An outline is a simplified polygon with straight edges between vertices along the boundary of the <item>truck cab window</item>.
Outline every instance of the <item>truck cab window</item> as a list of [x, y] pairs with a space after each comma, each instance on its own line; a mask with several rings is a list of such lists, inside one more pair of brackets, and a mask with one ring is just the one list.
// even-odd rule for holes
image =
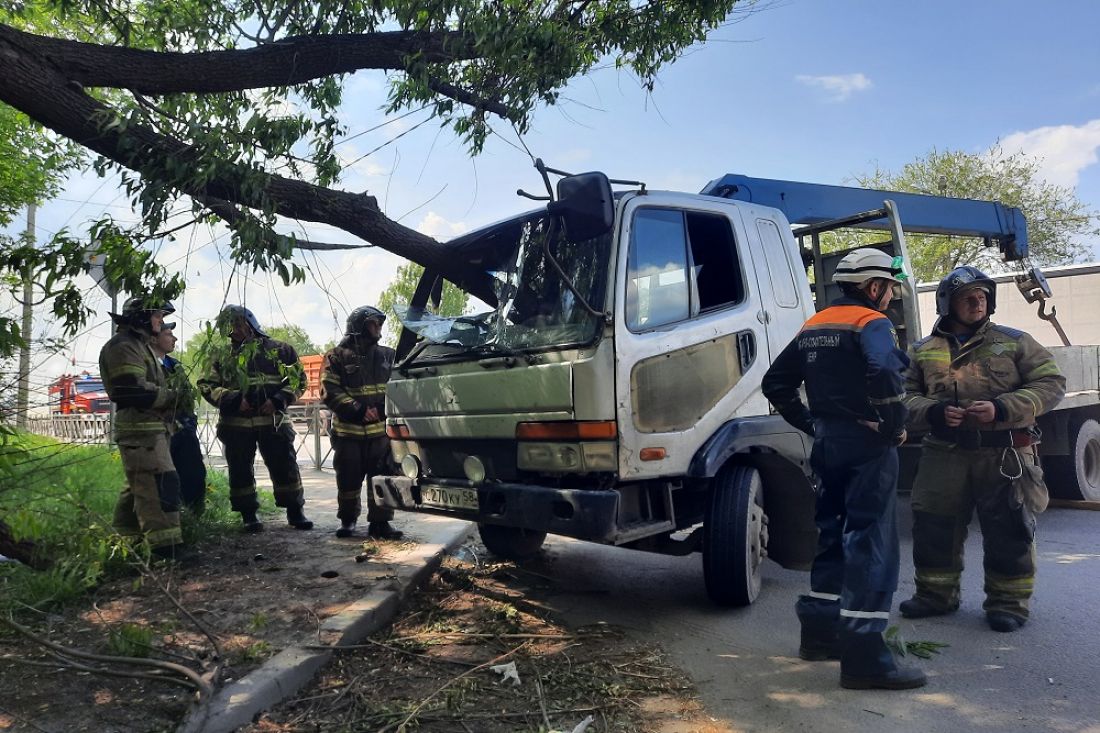
[[719, 215], [668, 209], [641, 208], [635, 213], [630, 248], [625, 310], [626, 323], [631, 330], [645, 330], [681, 321], [712, 310], [741, 302], [745, 297], [743, 281], [736, 255], [732, 230], [727, 219]]

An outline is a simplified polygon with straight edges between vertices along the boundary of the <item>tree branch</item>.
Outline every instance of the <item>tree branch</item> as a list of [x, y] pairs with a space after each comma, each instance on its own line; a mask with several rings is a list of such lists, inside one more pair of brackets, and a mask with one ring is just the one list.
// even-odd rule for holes
[[94, 654], [78, 649], [63, 646], [38, 635], [9, 618], [0, 617], [0, 621], [34, 642], [62, 655], [90, 661], [96, 661], [104, 663], [127, 664], [134, 666], [145, 666], [163, 670], [183, 676], [197, 687], [203, 696], [211, 694], [211, 687], [200, 675], [193, 670], [183, 665], [157, 660]]
[[[373, 245], [367, 244], [361, 245], [342, 243], [333, 243], [301, 240], [272, 232], [273, 240], [271, 248], [291, 247], [295, 249], [314, 251], [330, 251], [369, 248]], [[226, 201], [212, 197], [195, 195], [191, 197], [227, 223], [232, 228], [236, 230], [245, 219], [246, 215], [233, 205]]]
[[67, 80], [89, 87], [123, 88], [147, 94], [232, 92], [247, 89], [293, 85], [336, 74], [349, 73], [363, 69], [404, 69], [408, 55], [416, 54], [423, 63], [444, 63], [477, 58], [473, 43], [457, 32], [421, 32], [405, 31], [289, 37], [276, 42], [247, 49], [197, 52], [165, 52], [107, 46], [35, 35], [0, 23], [0, 46], [9, 45], [48, 62]]
[[433, 239], [384, 216], [373, 196], [334, 190], [228, 163], [219, 164], [201, 184], [189, 178], [166, 178], [166, 170], [181, 171], [181, 177], [200, 165], [210, 165], [196, 148], [140, 125], [120, 126], [118, 113], [66, 81], [59, 72], [0, 33], [0, 99], [43, 125], [128, 169], [194, 197], [210, 197], [250, 208], [261, 209], [298, 220], [326, 223], [440, 273], [458, 283], [470, 274]]
[[497, 102], [482, 98], [468, 91], [441, 80], [433, 79], [427, 83], [428, 88], [434, 92], [479, 110], [491, 112], [507, 120], [514, 120], [518, 118], [520, 112]]

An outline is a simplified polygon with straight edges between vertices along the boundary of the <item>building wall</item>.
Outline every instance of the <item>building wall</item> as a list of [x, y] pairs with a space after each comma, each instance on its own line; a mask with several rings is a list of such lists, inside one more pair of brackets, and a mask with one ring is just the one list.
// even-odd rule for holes
[[[1056, 307], [1058, 319], [1073, 345], [1100, 344], [1100, 262], [1049, 269], [1044, 271], [1053, 291], [1053, 297], [1047, 301], [1047, 312]], [[995, 322], [1026, 331], [1046, 346], [1061, 346], [1062, 342], [1052, 324], [1037, 318], [1038, 303], [1027, 304], [1010, 275], [993, 277], [997, 284], [997, 310], [993, 317]], [[917, 286], [923, 335], [927, 335], [935, 322], [935, 283], [922, 283]]]

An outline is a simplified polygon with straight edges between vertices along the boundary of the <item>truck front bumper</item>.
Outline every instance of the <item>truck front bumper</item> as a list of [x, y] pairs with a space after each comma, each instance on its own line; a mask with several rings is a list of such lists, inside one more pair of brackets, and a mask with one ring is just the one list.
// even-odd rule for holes
[[[570, 490], [522, 484], [503, 483], [475, 486], [467, 482], [455, 481], [418, 482], [403, 476], [377, 476], [372, 478], [372, 489], [376, 503], [389, 508], [455, 517], [479, 523], [517, 527], [612, 545], [619, 532], [617, 524], [619, 496], [615, 490]], [[437, 499], [444, 494], [454, 495], [461, 505], [443, 506]], [[476, 491], [476, 509], [471, 506]], [[435, 496], [438, 501], [430, 501], [429, 496]]]

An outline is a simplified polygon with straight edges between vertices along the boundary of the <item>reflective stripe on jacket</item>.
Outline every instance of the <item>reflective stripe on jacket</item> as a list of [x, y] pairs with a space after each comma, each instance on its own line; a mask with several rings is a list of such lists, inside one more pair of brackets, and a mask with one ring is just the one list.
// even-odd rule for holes
[[[897, 436], [904, 428], [906, 414], [902, 373], [908, 363], [908, 357], [898, 346], [896, 333], [889, 319], [860, 300], [844, 297], [810, 318], [796, 337], [773, 362], [762, 382], [763, 392], [781, 415], [797, 428], [813, 434], [812, 420], [831, 417], [878, 422], [883, 436]], [[802, 402], [798, 389], [805, 382], [809, 407]]]
[[941, 318], [936, 324], [931, 335], [913, 344], [910, 350], [911, 362], [906, 373], [906, 404], [910, 412], [909, 426], [914, 430], [931, 429], [930, 414], [942, 403], [955, 403], [964, 408], [976, 401], [992, 400], [997, 407], [996, 422], [980, 425], [965, 425], [968, 429], [999, 430], [1030, 427], [1037, 417], [1053, 409], [1065, 394], [1066, 382], [1050, 352], [1027, 333], [987, 321], [962, 345], [951, 331], [944, 329]]
[[[306, 384], [305, 372], [294, 348], [286, 343], [266, 337], [259, 338], [232, 347], [231, 354], [238, 355], [249, 343], [257, 343], [256, 352], [243, 367], [216, 362], [198, 381], [198, 388], [205, 400], [219, 408], [218, 427], [246, 430], [273, 429], [284, 420], [286, 407], [295, 402], [304, 391]], [[261, 416], [253, 412], [268, 399], [273, 400], [276, 410], [274, 415]], [[240, 407], [242, 398], [247, 399], [253, 411], [242, 413]]]
[[177, 396], [167, 385], [165, 372], [151, 349], [148, 334], [128, 328], [122, 328], [102, 347], [99, 360], [100, 372], [108, 397], [117, 404], [113, 430], [116, 442], [139, 440], [145, 441], [168, 433]]
[[[369, 438], [385, 435], [385, 389], [391, 373], [396, 353], [393, 349], [379, 344], [360, 343], [353, 337], [345, 337], [339, 345], [326, 354], [321, 378], [322, 386], [322, 400], [333, 413], [332, 433], [340, 437]], [[368, 407], [376, 407], [380, 420], [365, 423], [365, 414]]]

